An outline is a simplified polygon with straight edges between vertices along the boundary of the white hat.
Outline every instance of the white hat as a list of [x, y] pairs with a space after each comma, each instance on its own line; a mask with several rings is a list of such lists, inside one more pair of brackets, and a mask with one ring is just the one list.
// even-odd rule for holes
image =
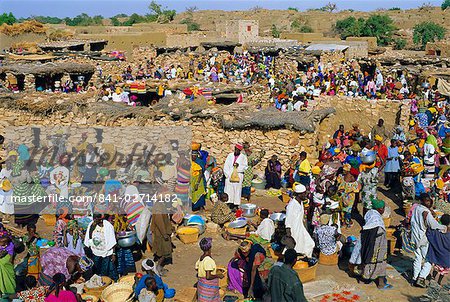
[[306, 192], [306, 187], [303, 185], [299, 183], [295, 183], [293, 186], [293, 191], [296, 193], [302, 193]]
[[[155, 271], [155, 265], [154, 261], [149, 258], [142, 260], [142, 264], [141, 262], [142, 268], [146, 271]], [[154, 264], [152, 265], [151, 265], [152, 262]], [[148, 262], [151, 264], [149, 265]], [[151, 260], [149, 261], [147, 260]]]

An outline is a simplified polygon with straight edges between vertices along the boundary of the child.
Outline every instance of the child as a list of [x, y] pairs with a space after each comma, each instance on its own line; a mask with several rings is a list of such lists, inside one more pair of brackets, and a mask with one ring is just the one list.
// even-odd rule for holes
[[450, 215], [444, 214], [441, 218], [441, 225], [447, 226], [447, 230], [444, 234], [437, 230], [428, 229], [426, 233], [429, 242], [429, 246], [427, 255], [426, 259], [433, 264], [434, 271], [432, 275], [434, 279], [439, 276], [438, 282], [440, 285], [444, 277], [444, 276], [448, 274], [450, 270]]
[[258, 227], [257, 226], [256, 234], [263, 239], [270, 242], [275, 231], [275, 227], [274, 223], [269, 217], [269, 211], [266, 209], [264, 209], [260, 211], [260, 217], [262, 220]]

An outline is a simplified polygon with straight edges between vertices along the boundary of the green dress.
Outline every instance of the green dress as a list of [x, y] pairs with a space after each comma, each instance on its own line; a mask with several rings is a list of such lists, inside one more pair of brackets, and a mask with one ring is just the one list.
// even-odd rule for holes
[[11, 255], [7, 254], [7, 255], [1, 258], [0, 259], [0, 291], [1, 293], [12, 294], [16, 292], [16, 285], [14, 268], [12, 263], [11, 262]]

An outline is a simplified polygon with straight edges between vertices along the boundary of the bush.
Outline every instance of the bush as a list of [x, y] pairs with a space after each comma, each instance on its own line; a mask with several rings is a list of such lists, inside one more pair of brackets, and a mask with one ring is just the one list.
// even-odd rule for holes
[[288, 7], [288, 10], [294, 11], [298, 12], [298, 8], [294, 7]]
[[18, 22], [15, 16], [10, 12], [9, 14], [5, 13], [1, 14], [0, 17], [0, 25], [4, 24], [5, 23], [9, 25], [11, 25]]
[[413, 43], [422, 45], [423, 50], [428, 42], [434, 42], [437, 40], [441, 40], [445, 37], [446, 29], [440, 25], [433, 22], [423, 22], [416, 25], [413, 30]]
[[281, 33], [280, 31], [275, 24], [272, 24], [271, 30], [272, 36], [272, 37], [277, 38], [279, 38]]
[[291, 24], [291, 30], [296, 30], [300, 29], [302, 25], [301, 24], [298, 20], [294, 20]]
[[393, 49], [397, 50], [401, 50], [405, 48], [406, 46], [406, 40], [401, 38], [397, 38], [393, 40]]
[[442, 3], [441, 8], [443, 10], [444, 10], [448, 8], [450, 8], [450, 0], [446, 0]]
[[186, 24], [187, 26], [187, 30], [190, 31], [199, 31], [200, 29], [200, 25], [192, 20], [191, 18], [185, 18], [187, 19], [183, 19], [180, 23], [182, 24]]
[[299, 31], [302, 33], [312, 33], [313, 31], [313, 30], [310, 26], [306, 25], [304, 25], [300, 27]]
[[388, 9], [390, 11], [398, 11], [402, 10], [398, 7], [393, 7]]

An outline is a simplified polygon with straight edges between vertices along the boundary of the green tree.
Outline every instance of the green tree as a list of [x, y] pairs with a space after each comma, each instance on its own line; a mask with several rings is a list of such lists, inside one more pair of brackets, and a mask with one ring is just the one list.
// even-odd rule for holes
[[281, 33], [280, 31], [275, 24], [272, 24], [271, 30], [272, 36], [272, 37], [277, 38], [279, 38]]
[[386, 45], [392, 41], [392, 37], [393, 33], [396, 29], [393, 24], [393, 20], [387, 15], [375, 14], [377, 15], [371, 15], [366, 21], [362, 29], [362, 36], [371, 36], [376, 37], [378, 42], [382, 45]]
[[288, 7], [288, 10], [294, 11], [298, 12], [298, 8], [294, 7]]
[[99, 15], [92, 17], [92, 23], [96, 25], [102, 25], [103, 23], [103, 18], [104, 20], [103, 16]]
[[110, 19], [113, 26], [121, 26], [121, 23], [116, 16], [112, 17]]
[[406, 40], [401, 38], [397, 38], [393, 40], [393, 49], [397, 50], [401, 50], [405, 48], [406, 46]]
[[340, 35], [342, 39], [344, 39], [350, 36], [358, 36], [356, 37], [362, 36], [363, 27], [365, 26], [365, 20], [362, 18], [357, 19], [354, 17], [350, 17], [340, 20], [337, 21], [334, 28], [336, 32]]
[[442, 10], [444, 10], [448, 8], [450, 8], [450, 0], [444, 0], [444, 1], [441, 6]]
[[10, 12], [9, 14], [5, 13], [1, 14], [0, 17], [0, 25], [5, 23], [9, 25], [11, 25], [18, 22], [15, 16]]
[[27, 19], [29, 20], [33, 19], [35, 20], [42, 23], [53, 24], [61, 24], [63, 21], [64, 20], [57, 17], [43, 16], [33, 16]]
[[416, 25], [413, 29], [413, 41], [415, 44], [419, 44], [422, 46], [423, 50], [428, 42], [434, 42], [437, 40], [441, 40], [445, 37], [446, 29], [440, 25], [430, 21], [426, 21]]
[[157, 2], [153, 0], [148, 7], [151, 13], [151, 15], [155, 15], [158, 22], [162, 23], [166, 23], [172, 21], [173, 21], [176, 15], [176, 11], [167, 9], [167, 7], [163, 8], [162, 5], [158, 4]]

